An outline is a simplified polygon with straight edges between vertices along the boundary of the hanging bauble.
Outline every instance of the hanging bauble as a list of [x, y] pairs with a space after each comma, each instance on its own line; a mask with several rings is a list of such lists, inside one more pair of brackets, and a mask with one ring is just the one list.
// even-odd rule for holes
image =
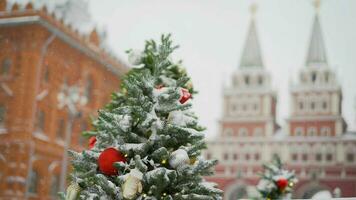
[[138, 65], [142, 64], [142, 62], [144, 55], [142, 51], [138, 50], [131, 50], [128, 56], [128, 60], [130, 64], [134, 65]]
[[183, 104], [190, 99], [192, 95], [191, 95], [187, 89], [183, 88], [181, 90], [181, 96], [179, 100], [181, 104]]
[[65, 200], [77, 200], [78, 197], [81, 190], [81, 187], [76, 183], [71, 183], [68, 187], [66, 193], [66, 195]]
[[89, 138], [89, 149], [92, 149], [94, 147], [97, 140], [95, 136], [93, 136]]
[[141, 172], [137, 169], [131, 169], [130, 173], [128, 174], [124, 183], [122, 187], [123, 195], [124, 198], [127, 199], [134, 199], [137, 195], [138, 194], [142, 192], [142, 183], [143, 173]]
[[169, 160], [169, 163], [171, 167], [176, 168], [183, 166], [190, 163], [190, 160], [188, 155], [186, 151], [182, 149], [179, 149], [171, 153]]
[[288, 185], [288, 180], [284, 178], [281, 178], [276, 181], [276, 185], [277, 185], [279, 189], [283, 191]]
[[103, 174], [108, 175], [117, 175], [118, 171], [113, 165], [116, 162], [126, 162], [126, 157], [125, 159], [124, 155], [114, 148], [107, 148], [99, 155], [98, 162], [99, 169]]

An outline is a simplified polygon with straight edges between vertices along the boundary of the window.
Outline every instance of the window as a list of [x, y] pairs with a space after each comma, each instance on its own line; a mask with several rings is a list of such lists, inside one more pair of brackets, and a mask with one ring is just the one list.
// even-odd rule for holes
[[224, 153], [224, 160], [228, 160], [229, 158], [229, 154], [228, 153]]
[[333, 154], [329, 153], [326, 155], [326, 160], [328, 161], [332, 161], [333, 156], [331, 155]]
[[309, 127], [308, 130], [307, 134], [309, 135], [307, 136], [316, 136], [317, 132], [315, 127]]
[[302, 159], [303, 161], [307, 161], [308, 159], [308, 154], [304, 153], [303, 155], [302, 153]]
[[244, 78], [246, 86], [247, 85], [249, 85], [250, 81], [250, 77], [249, 76], [245, 76]]
[[257, 153], [254, 154], [254, 158], [257, 162], [260, 158], [260, 155]]
[[51, 195], [52, 197], [56, 197], [58, 196], [59, 188], [59, 184], [60, 180], [59, 175], [53, 175], [51, 179]]
[[311, 76], [311, 77], [313, 84], [316, 80], [317, 75], [316, 72], [313, 72]]
[[245, 160], [248, 161], [250, 160], [250, 154], [246, 153], [248, 154], [245, 154]]
[[44, 131], [45, 117], [45, 113], [41, 110], [39, 110], [37, 114], [36, 128], [36, 132], [37, 131], [43, 132]]
[[10, 71], [10, 68], [12, 64], [12, 62], [9, 58], [5, 58], [2, 63], [1, 70], [1, 75], [8, 75]]
[[230, 128], [226, 128], [224, 131], [225, 135], [228, 136], [232, 136], [233, 134], [233, 130]]
[[297, 161], [298, 159], [298, 157], [297, 153], [293, 153], [291, 156], [293, 161]]
[[315, 102], [311, 102], [311, 106], [310, 104], [311, 110], [313, 110], [315, 109]]
[[258, 78], [258, 84], [261, 85], [263, 84], [263, 79], [260, 75]]
[[239, 158], [239, 157], [237, 153], [234, 153], [233, 155], [233, 159], [236, 160], [240, 159]]
[[211, 157], [211, 153], [208, 152], [206, 155], [206, 159], [208, 160], [211, 159], [212, 155]]
[[59, 140], [60, 139], [64, 140], [65, 138], [65, 123], [64, 119], [60, 119], [58, 122], [58, 124], [56, 136]]
[[354, 154], [352, 153], [347, 153], [346, 156], [346, 160], [351, 163], [352, 162], [354, 162]]
[[45, 71], [43, 77], [44, 81], [47, 83], [49, 80], [49, 67], [47, 64], [45, 67]]
[[6, 112], [6, 107], [4, 105], [0, 104], [0, 127], [4, 127], [5, 126]]
[[304, 109], [304, 105], [303, 102], [299, 102], [299, 109], [302, 110]]
[[303, 128], [301, 127], [297, 127], [296, 129], [295, 127], [294, 135], [297, 136], [303, 136], [304, 134]]
[[37, 171], [33, 170], [30, 172], [29, 179], [29, 187], [28, 189], [29, 193], [33, 194], [37, 194], [38, 190], [38, 185], [39, 179]]
[[331, 129], [328, 127], [322, 127], [320, 131], [321, 132], [321, 136], [330, 136], [331, 134]]
[[240, 128], [239, 131], [239, 136], [240, 136], [244, 137], [248, 135], [247, 129], [245, 128]]
[[325, 72], [325, 82], [328, 83], [329, 81], [329, 73], [327, 72]]
[[84, 146], [87, 140], [82, 134], [82, 132], [87, 131], [88, 128], [87, 123], [86, 121], [82, 121], [80, 129], [81, 129], [81, 133], [79, 135], [79, 145]]
[[263, 135], [263, 131], [262, 128], [255, 128], [254, 131], [254, 136], [262, 136]]
[[326, 110], [327, 108], [327, 103], [328, 102], [324, 101], [323, 100], [322, 105], [323, 110]]
[[89, 103], [92, 97], [93, 89], [93, 85], [94, 83], [92, 78], [90, 77], [89, 77], [86, 84], [85, 89], [85, 96], [87, 97], [88, 101]]
[[316, 161], [321, 161], [322, 159], [322, 154], [321, 153], [317, 153], [315, 157]]

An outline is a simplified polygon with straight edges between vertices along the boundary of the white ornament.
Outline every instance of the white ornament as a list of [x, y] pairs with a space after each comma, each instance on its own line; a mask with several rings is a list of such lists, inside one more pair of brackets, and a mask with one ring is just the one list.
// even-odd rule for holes
[[126, 178], [125, 182], [122, 187], [123, 193], [123, 197], [126, 199], [134, 199], [137, 195], [137, 193], [141, 193], [142, 191], [142, 185], [141, 181], [143, 177], [143, 174], [137, 169], [132, 169]]
[[77, 200], [77, 198], [81, 190], [80, 186], [76, 183], [73, 183], [68, 186], [66, 195], [65, 200]]
[[139, 50], [131, 50], [128, 56], [128, 60], [130, 64], [131, 63], [133, 65], [138, 65], [142, 64], [143, 54], [143, 52]]
[[182, 149], [179, 149], [173, 152], [172, 153], [169, 160], [169, 163], [171, 167], [176, 168], [183, 166], [187, 164], [189, 164], [190, 160], [188, 155], [186, 151]]

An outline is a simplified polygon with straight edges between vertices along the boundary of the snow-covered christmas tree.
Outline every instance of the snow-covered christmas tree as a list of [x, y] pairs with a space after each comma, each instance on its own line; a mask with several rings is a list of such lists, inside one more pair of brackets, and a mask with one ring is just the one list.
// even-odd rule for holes
[[290, 196], [294, 186], [297, 181], [294, 172], [289, 171], [283, 168], [282, 162], [278, 156], [274, 156], [272, 163], [264, 165], [264, 173], [260, 175], [262, 176], [257, 186], [257, 189], [260, 193], [262, 197], [268, 200], [286, 199], [290, 199]]
[[203, 177], [211, 175], [213, 166], [218, 162], [214, 160], [204, 160], [201, 155], [201, 151], [205, 148], [203, 128], [198, 125], [197, 118], [190, 110], [192, 106], [189, 100], [195, 92], [189, 77], [181, 66], [181, 62], [173, 62], [170, 56], [177, 47], [173, 45], [169, 35], [163, 35], [159, 44], [152, 40], [147, 41], [143, 51], [129, 51], [129, 61], [136, 67], [127, 74], [123, 80], [120, 92], [113, 94], [111, 102], [103, 109], [99, 111], [99, 117], [93, 122], [94, 130], [83, 133], [90, 137], [89, 149], [79, 153], [71, 151], [73, 171], [70, 175], [71, 183], [67, 189], [66, 194], [62, 194], [62, 199], [70, 200], [83, 199], [127, 200], [132, 199], [145, 200], [214, 200], [221, 199], [221, 190], [217, 189], [214, 183], [206, 182]]

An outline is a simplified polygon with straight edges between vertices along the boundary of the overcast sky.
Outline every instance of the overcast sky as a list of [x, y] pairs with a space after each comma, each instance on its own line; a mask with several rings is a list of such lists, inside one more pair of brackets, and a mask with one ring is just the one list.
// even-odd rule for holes
[[[257, 1], [241, 0], [118, 0], [90, 0], [90, 10], [99, 26], [105, 26], [107, 30], [109, 43], [114, 50], [122, 59], [126, 60], [125, 50], [132, 48], [137, 49], [142, 49], [146, 39], [157, 38], [163, 33], [172, 33], [174, 41], [181, 46], [174, 57], [178, 59], [183, 59], [184, 65], [191, 76], [195, 87], [199, 91], [194, 100], [194, 109], [200, 118], [201, 124], [208, 127], [207, 133], [210, 138], [218, 133], [218, 121], [221, 116], [222, 106], [222, 86], [230, 81], [232, 72], [237, 69], [246, 35], [250, 18], [250, 4], [256, 2], [258, 6], [256, 16], [258, 32], [265, 66], [272, 74], [273, 86], [278, 93], [278, 123], [284, 126], [285, 120], [289, 114], [289, 85], [292, 79], [296, 81], [297, 72], [302, 68], [305, 60], [314, 15], [315, 11], [311, 0], [261, 0]], [[343, 89], [343, 114], [351, 129], [355, 130], [356, 76], [356, 0], [323, 0], [320, 11], [320, 18], [330, 67], [336, 71], [340, 83]]]

